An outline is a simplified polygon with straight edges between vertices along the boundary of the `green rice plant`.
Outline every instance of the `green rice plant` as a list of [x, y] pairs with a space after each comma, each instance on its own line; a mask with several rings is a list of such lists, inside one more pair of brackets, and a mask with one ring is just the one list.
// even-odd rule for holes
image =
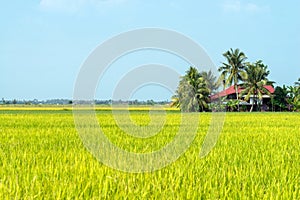
[[[163, 169], [149, 173], [126, 173], [108, 167], [99, 162], [87, 151], [79, 137], [73, 121], [72, 111], [55, 108], [45, 110], [41, 109], [5, 110], [0, 111], [0, 199], [298, 199], [300, 195], [300, 113], [228, 113], [221, 135], [214, 149], [205, 157], [200, 159], [199, 155], [201, 146], [209, 126], [211, 118], [210, 112], [201, 114], [197, 135], [187, 151], [176, 161]], [[107, 137], [116, 145], [125, 150], [140, 153], [155, 151], [172, 141], [180, 125], [180, 112], [175, 110], [166, 111], [164, 126], [156, 135], [148, 138], [135, 138], [129, 135], [118, 126], [111, 111], [107, 109], [98, 109], [96, 113], [100, 124]], [[131, 111], [131, 118], [137, 126], [143, 127], [149, 123], [148, 110], [141, 110]], [[125, 117], [124, 112], [118, 112], [119, 118]]]

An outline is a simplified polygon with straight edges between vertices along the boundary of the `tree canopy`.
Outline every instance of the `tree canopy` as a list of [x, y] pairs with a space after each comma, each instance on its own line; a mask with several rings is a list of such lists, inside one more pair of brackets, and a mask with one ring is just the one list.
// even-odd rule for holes
[[260, 60], [253, 63], [247, 63], [245, 70], [246, 74], [246, 76], [243, 83], [241, 84], [244, 89], [240, 94], [241, 98], [244, 94], [245, 96], [245, 100], [247, 101], [249, 100], [251, 96], [253, 96], [253, 100], [250, 112], [253, 110], [255, 104], [257, 109], [257, 107], [258, 99], [262, 101], [263, 95], [264, 94], [268, 94], [266, 95], [272, 96], [272, 95], [269, 90], [264, 87], [267, 85], [271, 85], [275, 82], [268, 81], [267, 77], [271, 71], [267, 70], [267, 66], [263, 64], [264, 63]]
[[[218, 70], [222, 73], [219, 79], [219, 82], [222, 81], [224, 85], [224, 88], [233, 84], [236, 92], [236, 97], [237, 101], [239, 101], [238, 88], [239, 81], [241, 81], [246, 77], [245, 68], [245, 62], [247, 58], [245, 54], [238, 49], [233, 50], [231, 47], [231, 49], [227, 51], [222, 55], [226, 58], [226, 62], [223, 62], [221, 68], [220, 66]], [[238, 111], [239, 109], [239, 104], [238, 106]]]
[[[270, 73], [268, 66], [264, 64], [262, 60], [259, 60], [253, 63], [249, 62], [246, 62], [247, 58], [244, 52], [232, 48], [222, 54], [225, 60], [218, 69], [220, 76], [218, 77], [213, 74], [211, 70], [199, 72], [195, 67], [191, 66], [180, 79], [176, 93], [172, 98], [171, 106], [179, 107], [183, 112], [194, 112], [211, 110], [214, 111], [224, 111], [224, 107], [230, 111], [240, 111], [240, 105], [242, 105], [243, 110], [249, 110], [249, 106], [251, 106], [250, 111], [259, 110], [259, 104], [263, 103], [263, 109], [270, 110], [270, 106], [275, 111], [286, 111], [284, 110], [295, 111], [300, 110], [300, 78], [295, 82], [293, 86], [283, 87], [277, 86], [273, 94], [270, 91], [268, 85], [272, 85], [271, 90], [273, 93], [273, 85], [275, 82], [269, 80], [268, 77]], [[210, 97], [214, 95], [221, 84], [223, 87], [224, 91], [226, 87], [233, 86], [235, 91], [235, 97], [232, 91], [229, 95], [217, 97], [219, 100], [212, 103]]]
[[182, 76], [177, 89], [176, 94], [172, 99], [172, 105], [175, 106], [179, 107], [182, 111], [187, 112], [193, 112], [204, 111], [208, 109], [208, 104], [210, 100], [209, 95], [211, 90], [208, 88], [207, 84], [208, 80], [200, 73], [198, 72], [197, 68], [191, 66], [184, 76]]

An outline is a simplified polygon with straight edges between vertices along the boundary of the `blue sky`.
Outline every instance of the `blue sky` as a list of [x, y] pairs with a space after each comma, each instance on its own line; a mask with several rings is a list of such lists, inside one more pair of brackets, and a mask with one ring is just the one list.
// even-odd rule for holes
[[[300, 77], [300, 65], [298, 59], [300, 55], [300, 1], [230, 0], [194, 1], [172, 0], [168, 1], [158, 0], [154, 1], [128, 0], [30, 0], [28, 1], [2, 1], [0, 8], [0, 25], [1, 29], [0, 40], [0, 65], [1, 69], [0, 78], [0, 98], [11, 99], [31, 99], [72, 98], [75, 80], [82, 64], [91, 52], [100, 44], [106, 40], [120, 33], [134, 29], [148, 27], [166, 28], [177, 31], [193, 39], [203, 47], [218, 67], [223, 60], [222, 53], [231, 48], [240, 48], [252, 62], [261, 59], [269, 68], [271, 72], [269, 79], [276, 81], [278, 85], [286, 84], [291, 85]], [[144, 56], [138, 55], [129, 57], [119, 64], [128, 63], [132, 66], [151, 62], [158, 63], [165, 63], [173, 66], [182, 74], [190, 65], [177, 58], [157, 52], [144, 52]], [[110, 99], [114, 84], [122, 74], [131, 69], [125, 67], [121, 69], [116, 62], [106, 74], [101, 83], [104, 88], [96, 93], [96, 98], [103, 99]], [[164, 89], [157, 86], [149, 86], [136, 92], [133, 98], [164, 100], [168, 99], [172, 94]]]

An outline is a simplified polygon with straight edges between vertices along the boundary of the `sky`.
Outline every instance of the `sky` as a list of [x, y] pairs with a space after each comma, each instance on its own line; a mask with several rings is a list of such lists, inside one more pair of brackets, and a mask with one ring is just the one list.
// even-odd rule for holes
[[[181, 33], [192, 39], [203, 47], [217, 68], [224, 60], [222, 53], [231, 48], [238, 48], [245, 53], [249, 61], [263, 60], [271, 72], [269, 79], [275, 81], [277, 85], [292, 85], [300, 76], [300, 66], [298, 58], [300, 57], [300, 1], [234, 0], [190, 1], [176, 0], [156, 0], [152, 1], [132, 0], [30, 0], [26, 1], [1, 1], [0, 12], [0, 25], [1, 29], [0, 38], [0, 98], [9, 99], [37, 99], [72, 98], [76, 79], [83, 63], [97, 46], [120, 33], [140, 28], [153, 27], [171, 30]], [[114, 88], [120, 79], [136, 66], [151, 63], [160, 63], [174, 67], [179, 74], [183, 74], [189, 67], [189, 63], [173, 55], [163, 52], [146, 50], [142, 52], [136, 52], [121, 58], [112, 64], [100, 80], [95, 96], [98, 99], [111, 99]], [[133, 92], [131, 99], [140, 99], [169, 100], [173, 92], [154, 84], [144, 86]]]

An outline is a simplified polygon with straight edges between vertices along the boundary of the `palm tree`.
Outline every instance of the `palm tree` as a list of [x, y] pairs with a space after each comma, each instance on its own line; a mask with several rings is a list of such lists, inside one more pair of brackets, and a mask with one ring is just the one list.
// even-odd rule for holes
[[173, 95], [171, 106], [175, 106], [180, 107], [182, 111], [187, 112], [205, 111], [208, 107], [209, 97], [209, 89], [207, 88], [205, 79], [203, 78], [195, 67], [191, 67], [186, 71], [186, 75], [182, 77], [179, 83], [179, 85], [176, 92], [177, 93], [174, 97]]
[[202, 77], [203, 77], [206, 83], [207, 87], [209, 90], [210, 94], [214, 93], [214, 92], [219, 88], [217, 82], [217, 77], [215, 76], [211, 70], [207, 71], [209, 72], [205, 71], [201, 72], [200, 75]]
[[288, 88], [284, 85], [282, 87], [278, 86], [276, 87], [273, 96], [275, 97], [271, 100], [273, 100], [273, 104], [275, 107], [275, 111], [281, 111], [287, 109], [288, 100], [289, 94]]
[[196, 93], [197, 83], [198, 85], [198, 80], [200, 76], [199, 72], [198, 72], [197, 68], [190, 66], [189, 70], [186, 71], [186, 73], [185, 77], [188, 82], [193, 88], [193, 90], [194, 88]]
[[[247, 58], [244, 53], [237, 49], [233, 50], [231, 47], [231, 49], [223, 54], [227, 61], [226, 63], [222, 63], [222, 66], [218, 69], [221, 74], [219, 81], [219, 82], [224, 80], [224, 86], [230, 86], [233, 84], [235, 89], [237, 102], [238, 100], [239, 102], [238, 88], [238, 84], [240, 80], [243, 80], [246, 75], [244, 69], [245, 65], [245, 61]], [[238, 106], [238, 112], [239, 110], [239, 104]]]
[[198, 82], [199, 77], [200, 79], [200, 75], [197, 69], [197, 68], [190, 66], [190, 68], [186, 71], [186, 75], [183, 78], [182, 83], [182, 87], [183, 91], [182, 93], [184, 98], [180, 98], [185, 100], [182, 101], [186, 101], [185, 103], [185, 107], [184, 105], [182, 106], [187, 108], [185, 109], [188, 111], [194, 112], [199, 110], [199, 106], [197, 98]]
[[250, 112], [252, 112], [254, 105], [254, 101], [257, 107], [257, 101], [258, 99], [262, 100], [263, 93], [264, 94], [271, 96], [271, 95], [270, 91], [263, 86], [267, 85], [271, 85], [275, 82], [268, 81], [267, 77], [271, 71], [267, 70], [267, 66], [263, 64], [261, 60], [260, 60], [256, 62], [252, 64], [253, 63], [247, 63], [245, 70], [247, 74], [247, 76], [242, 85], [243, 88], [246, 88], [242, 91], [241, 96], [246, 95], [244, 100], [248, 101], [251, 96], [254, 96]]
[[209, 96], [210, 92], [209, 87], [208, 89], [206, 81], [203, 77], [199, 77], [197, 81], [198, 82], [197, 91], [196, 95], [199, 106], [199, 111], [205, 111], [208, 107], [208, 103], [210, 100]]
[[176, 92], [177, 93], [174, 97], [173, 95], [171, 106], [181, 107], [179, 108], [184, 112], [194, 112], [198, 110], [198, 104], [196, 100], [194, 99], [196, 98], [194, 90], [192, 86], [190, 85], [186, 76], [182, 76], [180, 81]]

